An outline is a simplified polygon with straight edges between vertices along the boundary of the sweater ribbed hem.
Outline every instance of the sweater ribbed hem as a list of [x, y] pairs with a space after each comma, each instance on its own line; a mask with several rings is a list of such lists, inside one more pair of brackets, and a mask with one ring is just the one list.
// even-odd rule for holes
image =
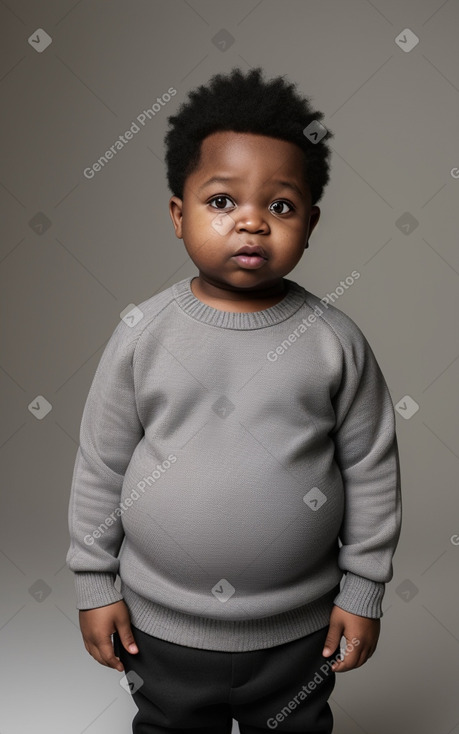
[[141, 597], [121, 581], [121, 590], [130, 613], [132, 625], [145, 633], [173, 643], [195, 648], [234, 652], [240, 652], [267, 648], [286, 643], [312, 633], [328, 625], [334, 600], [340, 588], [339, 584], [320, 598], [303, 606], [273, 616], [255, 619], [235, 621], [205, 618], [176, 611]]
[[191, 281], [197, 276], [190, 276], [176, 283], [171, 286], [175, 301], [181, 309], [194, 319], [201, 322], [221, 328], [246, 330], [262, 328], [280, 323], [293, 315], [305, 303], [305, 289], [294, 281], [284, 278], [284, 283], [287, 289], [285, 296], [281, 301], [273, 306], [263, 310], [251, 312], [233, 312], [217, 309], [203, 302], [196, 297], [191, 289]]
[[381, 582], [377, 582], [370, 580], [347, 571], [342, 590], [335, 599], [335, 605], [351, 613], [370, 618], [379, 618], [383, 616], [382, 607], [382, 602], [385, 591], [385, 584]]

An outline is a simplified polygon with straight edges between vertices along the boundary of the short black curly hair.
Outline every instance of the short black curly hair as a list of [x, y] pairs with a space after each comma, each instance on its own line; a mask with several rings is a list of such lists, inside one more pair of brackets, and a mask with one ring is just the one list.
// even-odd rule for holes
[[177, 114], [167, 118], [170, 126], [165, 136], [167, 177], [169, 187], [173, 194], [183, 199], [184, 181], [199, 166], [202, 140], [213, 132], [222, 131], [248, 132], [277, 138], [297, 144], [304, 152], [304, 169], [305, 179], [311, 191], [311, 203], [315, 205], [321, 198], [325, 187], [329, 180], [329, 158], [331, 151], [326, 141], [334, 135], [329, 129], [318, 143], [311, 142], [302, 131], [313, 121], [320, 121], [325, 116], [323, 112], [313, 110], [308, 97], [302, 97], [296, 92], [294, 83], [285, 82], [282, 75], [267, 82], [263, 80], [261, 66], [244, 73], [236, 67], [227, 75], [215, 74], [206, 85], [202, 85], [189, 92], [189, 101], [182, 103]]

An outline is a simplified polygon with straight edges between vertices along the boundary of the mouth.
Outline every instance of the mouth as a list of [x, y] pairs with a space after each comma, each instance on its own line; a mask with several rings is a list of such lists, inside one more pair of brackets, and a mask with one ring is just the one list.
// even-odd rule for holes
[[267, 255], [265, 251], [261, 246], [255, 245], [245, 245], [234, 253], [233, 257], [243, 256], [250, 258], [252, 257], [257, 258], [261, 258], [264, 260], [268, 259]]
[[242, 246], [232, 257], [238, 264], [238, 265], [244, 269], [257, 269], [264, 266], [268, 259], [264, 250], [258, 246]]

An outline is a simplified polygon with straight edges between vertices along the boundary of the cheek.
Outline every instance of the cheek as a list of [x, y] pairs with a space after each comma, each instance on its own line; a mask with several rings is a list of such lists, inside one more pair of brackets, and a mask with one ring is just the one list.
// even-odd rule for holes
[[280, 254], [289, 257], [294, 256], [297, 250], [301, 248], [306, 236], [306, 233], [301, 226], [291, 226], [287, 227], [278, 228], [278, 231], [273, 231], [273, 238], [279, 245], [278, 250]]
[[184, 224], [184, 229], [191, 235], [197, 237], [210, 236], [214, 231], [211, 226], [213, 218], [212, 213], [207, 210], [200, 207], [194, 207], [196, 208], [189, 209], [188, 212], [184, 212], [184, 216], [183, 220]]
[[187, 217], [184, 216], [183, 223], [183, 233], [184, 237], [188, 240], [190, 244], [194, 244], [199, 236], [199, 233], [203, 231], [203, 226], [201, 221], [198, 215], [194, 213]]

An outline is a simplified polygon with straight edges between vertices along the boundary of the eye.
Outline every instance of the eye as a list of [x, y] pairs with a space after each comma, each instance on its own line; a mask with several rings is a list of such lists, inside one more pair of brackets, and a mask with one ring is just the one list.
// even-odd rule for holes
[[[211, 206], [213, 201], [218, 202], [223, 202], [226, 200], [231, 201], [231, 200], [228, 196], [224, 195], [219, 195], [214, 197], [208, 202]], [[226, 208], [222, 206], [216, 206], [212, 208], [215, 208], [223, 210]]]
[[[277, 207], [281, 207], [285, 205], [285, 206], [289, 207], [289, 211], [293, 211], [294, 208], [292, 204], [285, 200], [280, 200], [273, 202], [273, 203], [270, 208]], [[284, 211], [280, 211], [278, 210], [273, 213], [280, 214], [284, 214], [289, 212]]]

